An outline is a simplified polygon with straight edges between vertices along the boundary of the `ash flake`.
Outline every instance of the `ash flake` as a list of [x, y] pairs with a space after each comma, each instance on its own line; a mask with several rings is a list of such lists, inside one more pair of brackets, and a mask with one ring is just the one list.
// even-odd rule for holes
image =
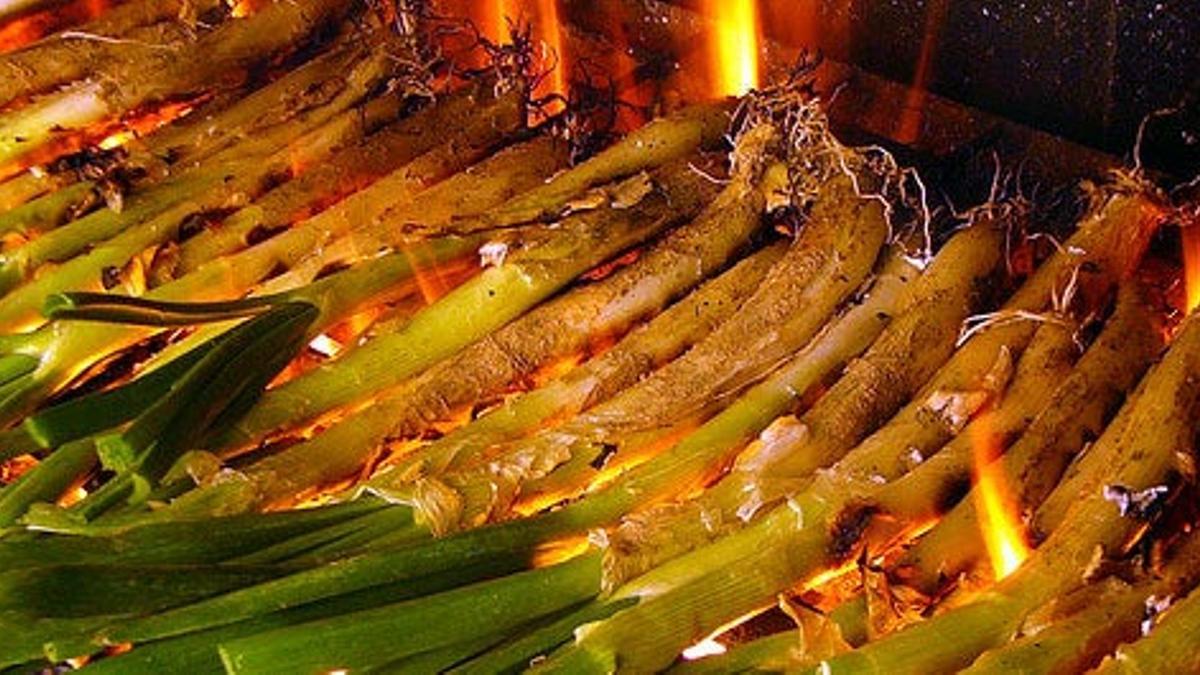
[[600, 528], [594, 528], [588, 531], [587, 538], [589, 544], [601, 550], [609, 550], [611, 543], [607, 530]]
[[916, 467], [924, 462], [924, 457], [919, 448], [910, 446], [905, 457], [910, 469]]
[[1158, 617], [1171, 606], [1173, 599], [1170, 595], [1162, 597], [1152, 594], [1145, 600], [1144, 617], [1140, 624], [1141, 635], [1144, 637], [1150, 634], [1157, 622]]
[[1152, 516], [1160, 504], [1162, 499], [1169, 491], [1169, 487], [1165, 485], [1152, 486], [1143, 490], [1134, 490], [1122, 485], [1113, 484], [1103, 486], [1103, 496], [1105, 500], [1116, 505], [1121, 516], [1144, 520]]
[[991, 398], [989, 394], [982, 391], [966, 392], [949, 392], [939, 390], [931, 393], [925, 403], [925, 407], [942, 421], [948, 428], [957, 433], [963, 429], [969, 421], [972, 415], [977, 411]]
[[480, 267], [497, 267], [502, 266], [508, 254], [509, 246], [502, 242], [489, 242], [484, 244], [477, 250], [480, 257]]
[[788, 498], [786, 502], [788, 508], [795, 514], [797, 522], [797, 529], [802, 530], [805, 526], [805, 521], [803, 508], [797, 501], [792, 498]]

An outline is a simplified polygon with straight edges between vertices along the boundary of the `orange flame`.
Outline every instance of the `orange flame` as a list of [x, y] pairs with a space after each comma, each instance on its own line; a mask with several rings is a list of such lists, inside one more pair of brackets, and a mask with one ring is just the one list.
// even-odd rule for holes
[[1186, 296], [1186, 309], [1189, 313], [1200, 306], [1200, 219], [1182, 228], [1181, 237], [1184, 268], [1184, 276]]
[[545, 67], [550, 69], [540, 86], [541, 91], [534, 92], [540, 96], [555, 94], [565, 96], [569, 95], [568, 83], [566, 73], [567, 64], [563, 38], [560, 24], [557, 0], [539, 0], [535, 27], [536, 35], [542, 46], [542, 61]]
[[114, 132], [101, 140], [98, 145], [103, 149], [110, 149], [126, 144], [135, 139], [142, 137], [187, 115], [198, 105], [209, 99], [208, 94], [191, 100], [165, 103], [143, 113], [138, 113], [124, 120], [124, 128]]
[[513, 512], [526, 517], [584, 493], [600, 490], [629, 470], [659, 455], [675, 445], [699, 426], [700, 420], [692, 419], [682, 423], [675, 428], [657, 437], [640, 439], [610, 456], [600, 469], [588, 478], [586, 485], [568, 485], [551, 480], [549, 485], [535, 484], [526, 488], [512, 508]]
[[78, 485], [68, 490], [56, 503], [63, 508], [67, 508], [81, 501], [89, 495], [87, 491], [82, 485]]
[[243, 18], [251, 15], [259, 11], [265, 6], [269, 4], [268, 0], [230, 0], [226, 3], [230, 6], [230, 15], [235, 18]]
[[76, 0], [67, 4], [56, 6], [29, 14], [6, 22], [0, 22], [0, 54], [22, 48], [56, 31], [95, 19], [107, 9], [110, 3], [108, 0]]
[[[535, 98], [543, 98], [553, 95], [569, 96], [567, 62], [557, 0], [537, 0], [531, 10], [512, 0], [492, 0], [483, 4], [477, 17], [480, 28], [486, 38], [498, 44], [512, 43], [512, 28], [519, 28], [527, 24], [531, 29], [531, 35], [540, 63], [538, 69], [545, 73], [534, 93]], [[560, 106], [551, 106], [556, 111]]]
[[712, 59], [713, 86], [717, 95], [741, 96], [759, 85], [759, 61], [760, 27], [756, 0], [705, 0], [704, 12], [713, 24], [710, 52]]
[[510, 42], [511, 38], [509, 27], [509, 21], [518, 21], [520, 17], [507, 0], [494, 0], [483, 3], [482, 14], [480, 18], [480, 29], [489, 40], [499, 44]]
[[942, 26], [945, 22], [949, 4], [948, 0], [935, 0], [926, 6], [924, 33], [911, 87], [907, 90], [903, 109], [897, 120], [896, 140], [906, 143], [912, 143], [918, 140], [920, 135], [925, 113], [924, 109], [928, 99], [928, 88], [932, 75], [934, 63]]
[[539, 568], [546, 567], [561, 563], [586, 553], [591, 546], [587, 536], [581, 536], [552, 541], [544, 544], [535, 551], [533, 558], [533, 566]]
[[39, 464], [39, 460], [30, 455], [20, 455], [4, 462], [0, 462], [0, 484], [7, 485], [14, 482], [27, 472], [33, 469]]
[[642, 445], [623, 448], [624, 452], [619, 452], [610, 457], [603, 466], [591, 479], [586, 489], [588, 492], [600, 490], [614, 481], [627, 471], [653, 458], [670, 449], [696, 430], [701, 425], [701, 420], [691, 418], [659, 437], [649, 440]]
[[405, 247], [402, 251], [412, 268], [414, 281], [426, 305], [432, 304], [452, 289], [452, 285], [446, 274], [447, 270], [440, 266], [428, 262], [425, 252], [417, 247]]
[[1017, 503], [1008, 491], [1002, 462], [996, 461], [1000, 454], [996, 438], [991, 432], [985, 415], [969, 428], [974, 453], [976, 509], [983, 538], [997, 580], [1002, 579], [1018, 569], [1030, 553], [1018, 513]]
[[14, 21], [0, 28], [0, 53], [16, 50], [40, 39], [47, 31], [44, 18], [39, 16]]
[[62, 156], [76, 152], [93, 145], [105, 150], [110, 150], [129, 143], [190, 113], [196, 105], [206, 100], [206, 95], [193, 100], [167, 103], [149, 110], [136, 112], [121, 120], [106, 120], [82, 130], [62, 131], [42, 148], [0, 166], [0, 180], [6, 180], [34, 166], [49, 163]]
[[97, 145], [101, 150], [112, 150], [126, 144], [136, 137], [131, 130], [120, 130], [102, 139]]

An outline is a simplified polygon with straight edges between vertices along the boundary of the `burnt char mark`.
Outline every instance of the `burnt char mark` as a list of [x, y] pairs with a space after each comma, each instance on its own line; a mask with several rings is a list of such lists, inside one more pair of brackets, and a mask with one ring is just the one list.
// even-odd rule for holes
[[591, 467], [597, 471], [601, 471], [604, 467], [610, 457], [617, 452], [618, 448], [617, 444], [607, 443], [603, 443], [599, 445], [599, 452], [589, 463]]
[[245, 239], [247, 246], [254, 246], [267, 240], [285, 229], [287, 226], [275, 227], [271, 227], [260, 224], [254, 227], [251, 231], [246, 234]]
[[971, 480], [969, 476], [959, 475], [948, 479], [939, 487], [937, 496], [934, 502], [939, 513], [945, 513], [953, 508], [967, 495], [971, 488]]
[[319, 280], [348, 269], [351, 267], [350, 263], [343, 261], [336, 261], [327, 264], [318, 271], [313, 280]]
[[232, 207], [211, 209], [190, 214], [182, 220], [177, 232], [176, 239], [181, 243], [207, 230], [219, 227], [224, 220], [238, 210]]
[[189, 215], [182, 220], [177, 231], [177, 242], [183, 243], [199, 234], [209, 227], [211, 221], [203, 214], [194, 213]]
[[281, 262], [276, 262], [268, 274], [263, 278], [267, 279], [271, 279], [286, 273], [288, 271], [288, 267]]
[[835, 564], [841, 564], [848, 560], [857, 550], [863, 533], [871, 521], [872, 517], [881, 511], [876, 504], [861, 503], [848, 506], [841, 511], [832, 525], [829, 552]]
[[112, 289], [121, 283], [121, 268], [114, 266], [105, 266], [101, 271], [101, 279], [102, 287], [107, 291]]

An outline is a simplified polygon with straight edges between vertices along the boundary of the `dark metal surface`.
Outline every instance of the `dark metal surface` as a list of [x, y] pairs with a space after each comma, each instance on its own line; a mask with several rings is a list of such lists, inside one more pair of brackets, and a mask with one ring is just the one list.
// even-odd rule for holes
[[[1200, 113], [1196, 110], [1200, 88], [1200, 2], [1193, 0], [822, 0], [817, 2], [763, 0], [764, 26], [770, 36], [792, 42], [809, 36], [826, 54], [898, 82], [917, 82], [923, 60], [925, 85], [937, 94], [1112, 153], [1125, 154], [1132, 148], [1140, 121], [1151, 111], [1183, 106], [1183, 112], [1155, 119], [1148, 127], [1146, 153], [1148, 163], [1184, 176], [1200, 170]], [[816, 28], [796, 29], [795, 21], [815, 22]], [[803, 16], [795, 9], [804, 5], [817, 7]]]
[[[1153, 112], [1176, 108], [1181, 110], [1152, 118], [1142, 153], [1147, 165], [1183, 178], [1200, 173], [1200, 0], [758, 0], [766, 41], [762, 54], [770, 72], [801, 49], [818, 50], [834, 62], [845, 63], [910, 89], [923, 89], [973, 108], [1118, 156], [1130, 157], [1141, 121]], [[585, 33], [604, 36], [614, 48], [626, 51], [641, 64], [640, 76], [660, 80], [687, 71], [690, 81], [707, 66], [694, 55], [704, 49], [704, 19], [700, 0], [561, 0], [565, 22]], [[922, 105], [910, 95], [909, 104]]]
[[[819, 48], [826, 56], [818, 73], [819, 88], [826, 96], [835, 125], [846, 140], [868, 142], [881, 141], [898, 150], [906, 148], [922, 156], [982, 156], [990, 172], [993, 150], [1009, 166], [1018, 166], [1033, 179], [1065, 184], [1081, 177], [1097, 177], [1121, 163], [1119, 156], [1132, 146], [1132, 134], [1109, 145], [1076, 127], [1073, 133], [1061, 133], [1044, 114], [1013, 115], [1008, 109], [1033, 110], [1039, 104], [1022, 100], [1019, 106], [1003, 100], [987, 109], [985, 95], [993, 89], [981, 86], [980, 92], [959, 92], [958, 102], [936, 92], [943, 87], [929, 81], [935, 91], [922, 93], [914, 87], [916, 65], [924, 48], [931, 77], [939, 67], [938, 23], [949, 17], [935, 8], [926, 16], [920, 10], [897, 22], [885, 41], [871, 41], [864, 22], [884, 20], [878, 16], [867, 16], [854, 6], [865, 0], [828, 0], [822, 3], [775, 0], [760, 0], [763, 24], [768, 38], [761, 53], [770, 79], [778, 78], [794, 63], [802, 48]], [[705, 19], [696, 0], [568, 0], [564, 5], [572, 58], [594, 60], [611, 73], [622, 71], [605, 57], [616, 52], [638, 65], [621, 90], [628, 101], [630, 82], [641, 82], [655, 89], [649, 100], [671, 99], [672, 94], [684, 100], [708, 94], [703, 77], [708, 67]], [[869, 49], [853, 47], [870, 41]]]

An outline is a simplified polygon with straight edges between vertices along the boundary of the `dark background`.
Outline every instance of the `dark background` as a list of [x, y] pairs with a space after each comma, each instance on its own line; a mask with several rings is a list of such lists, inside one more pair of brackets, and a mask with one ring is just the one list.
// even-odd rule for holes
[[827, 54], [899, 82], [913, 82], [924, 43], [927, 53], [927, 87], [936, 93], [1117, 155], [1130, 155], [1140, 122], [1148, 113], [1166, 108], [1181, 107], [1181, 112], [1154, 118], [1148, 126], [1142, 155], [1148, 165], [1188, 179], [1200, 170], [1200, 0], [766, 0], [762, 4], [764, 30], [786, 40], [797, 7], [807, 4], [819, 27], [806, 33]]

